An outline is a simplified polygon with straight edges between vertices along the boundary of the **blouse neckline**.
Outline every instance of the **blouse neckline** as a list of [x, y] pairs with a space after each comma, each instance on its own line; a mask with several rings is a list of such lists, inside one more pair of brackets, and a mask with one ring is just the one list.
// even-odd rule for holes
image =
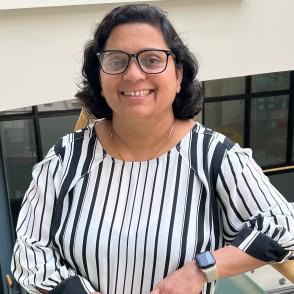
[[98, 150], [100, 150], [101, 151], [103, 155], [103, 159], [107, 159], [107, 158], [117, 163], [126, 165], [127, 164], [150, 164], [155, 163], [158, 161], [165, 160], [170, 154], [174, 152], [178, 152], [179, 145], [196, 130], [199, 123], [195, 122], [191, 129], [183, 136], [179, 142], [178, 142], [171, 148], [166, 152], [155, 158], [149, 159], [150, 160], [134, 161], [129, 161], [120, 159], [112, 156], [105, 150], [101, 144], [99, 139], [96, 134], [94, 126], [97, 121], [94, 121], [89, 127], [92, 133], [92, 137], [94, 137], [96, 141], [98, 146]]

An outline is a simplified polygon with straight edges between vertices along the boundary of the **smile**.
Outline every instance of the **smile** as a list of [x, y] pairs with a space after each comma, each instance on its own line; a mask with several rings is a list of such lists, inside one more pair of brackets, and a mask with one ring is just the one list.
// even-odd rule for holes
[[152, 90], [138, 90], [134, 91], [122, 91], [121, 94], [127, 96], [147, 96], [152, 92], [154, 91]]

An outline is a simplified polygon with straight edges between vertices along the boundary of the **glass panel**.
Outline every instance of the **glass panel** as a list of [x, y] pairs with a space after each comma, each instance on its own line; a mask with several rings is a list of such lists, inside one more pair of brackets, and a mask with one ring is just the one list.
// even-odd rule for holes
[[42, 112], [47, 111], [51, 111], [68, 110], [79, 109], [81, 108], [80, 103], [75, 99], [71, 99], [73, 100], [67, 100], [58, 102], [42, 104], [37, 106], [38, 107], [38, 111]]
[[3, 115], [17, 114], [30, 113], [32, 112], [32, 107], [22, 107], [24, 108], [19, 108], [5, 111], [1, 111], [0, 114], [0, 116]]
[[23, 196], [29, 185], [31, 178], [32, 168], [37, 161], [36, 145], [33, 120], [16, 120], [14, 121], [6, 121], [0, 122], [0, 133], [1, 145], [3, 154], [6, 178], [12, 213], [13, 222], [15, 226]]
[[259, 164], [265, 166], [284, 163], [286, 159], [287, 133], [288, 113], [288, 107], [289, 95], [284, 95], [282, 96], [267, 97], [261, 98], [253, 99], [251, 105], [251, 132], [250, 137], [251, 147], [254, 152], [254, 157]]
[[244, 274], [232, 277], [218, 280], [216, 284], [216, 289], [215, 294], [249, 294], [247, 293], [261, 294], [266, 293], [262, 288], [245, 274]]
[[[293, 133], [293, 138], [292, 151], [292, 162], [294, 162], [294, 135]], [[292, 123], [292, 128], [294, 128], [293, 124]]]
[[212, 129], [220, 132], [227, 136], [232, 140], [239, 143], [243, 147], [243, 141], [244, 119], [244, 100], [232, 100], [234, 101], [213, 102], [205, 104], [205, 126], [206, 126]]
[[245, 94], [245, 77], [238, 77], [236, 78], [232, 78], [213, 80], [204, 82], [205, 88], [205, 98], [232, 95]]
[[[289, 281], [280, 273], [271, 266], [270, 265], [266, 265], [259, 268], [246, 273], [245, 275], [252, 280], [267, 293], [277, 293], [283, 294], [290, 293], [294, 293], [294, 285]], [[254, 292], [247, 292], [250, 293], [256, 293]]]
[[[293, 135], [292, 148], [292, 162], [294, 162], [294, 130], [293, 131]], [[294, 119], [291, 124], [292, 124], [292, 130], [293, 128], [294, 129]], [[293, 112], [294, 110], [294, 106], [292, 110]]]
[[294, 202], [293, 184], [294, 182], [294, 172], [285, 172], [287, 173], [280, 174], [268, 175], [269, 178], [271, 182], [282, 194], [289, 202]]
[[284, 90], [288, 90], [290, 87], [290, 72], [275, 72], [277, 73], [272, 73], [256, 75], [252, 76], [252, 91], [253, 93], [258, 92], [271, 91]]
[[79, 115], [78, 114], [76, 115], [72, 115], [53, 117], [44, 118], [40, 118], [40, 126], [42, 146], [43, 156], [45, 156], [50, 148], [64, 135], [73, 131]]

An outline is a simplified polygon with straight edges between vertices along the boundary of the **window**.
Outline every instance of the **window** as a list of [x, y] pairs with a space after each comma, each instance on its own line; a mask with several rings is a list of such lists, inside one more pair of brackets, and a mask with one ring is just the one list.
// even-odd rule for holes
[[244, 77], [210, 81], [204, 82], [204, 92], [205, 96], [204, 103], [204, 123], [206, 126], [223, 133], [236, 142], [245, 147], [250, 147], [253, 151], [253, 155], [257, 162], [263, 167], [271, 167], [291, 165], [294, 161], [294, 150], [293, 122], [289, 123], [287, 118], [294, 119], [294, 72], [278, 72]]
[[31, 174], [32, 168], [37, 161], [36, 145], [33, 122], [32, 118], [27, 120], [0, 121], [0, 132], [1, 144], [3, 155], [6, 179], [7, 187], [11, 205], [12, 214], [14, 226], [16, 225], [17, 216], [19, 211], [23, 196], [28, 187], [31, 180]]
[[237, 78], [232, 78], [213, 80], [205, 82], [205, 86], [204, 90], [206, 98], [223, 96], [236, 95], [245, 94], [245, 77], [239, 77]]
[[73, 131], [76, 122], [80, 111], [80, 106], [76, 100], [65, 101], [30, 107], [21, 108], [7, 111], [0, 112], [0, 142], [4, 160], [4, 166], [6, 179], [12, 214], [13, 224], [15, 228], [19, 211], [25, 191], [29, 188], [33, 166], [45, 156], [50, 147], [56, 143], [62, 136], [69, 132]]
[[207, 103], [205, 106], [205, 125], [210, 128], [214, 130], [218, 131], [224, 134], [236, 142], [243, 146], [244, 113], [244, 100], [234, 100], [230, 101], [223, 101], [211, 103]]
[[285, 90], [289, 90], [290, 88], [290, 72], [279, 72], [275, 73], [263, 74], [252, 76], [252, 91], [253, 93], [262, 92], [272, 91]]
[[78, 114], [74, 114], [76, 115], [70, 115], [55, 117], [50, 117], [40, 118], [40, 128], [41, 136], [42, 152], [43, 156], [45, 156], [51, 147], [56, 143], [57, 143], [57, 140], [66, 134], [72, 131], [76, 123], [78, 118]]
[[250, 146], [254, 151], [254, 156], [256, 160], [260, 165], [267, 166], [278, 164], [282, 164], [286, 162], [287, 133], [288, 115], [289, 96], [286, 95], [282, 96], [265, 97], [252, 99], [251, 105]]

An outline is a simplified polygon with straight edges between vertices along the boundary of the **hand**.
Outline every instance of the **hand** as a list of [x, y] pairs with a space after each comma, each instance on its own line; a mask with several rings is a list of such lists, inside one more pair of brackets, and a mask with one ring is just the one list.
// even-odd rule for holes
[[92, 292], [89, 294], [103, 294], [100, 292]]
[[190, 294], [196, 294], [200, 293], [206, 281], [204, 273], [198, 268], [194, 261], [193, 261], [186, 264], [178, 270], [171, 273], [165, 278], [154, 288], [150, 294], [183, 294], [181, 293]]

